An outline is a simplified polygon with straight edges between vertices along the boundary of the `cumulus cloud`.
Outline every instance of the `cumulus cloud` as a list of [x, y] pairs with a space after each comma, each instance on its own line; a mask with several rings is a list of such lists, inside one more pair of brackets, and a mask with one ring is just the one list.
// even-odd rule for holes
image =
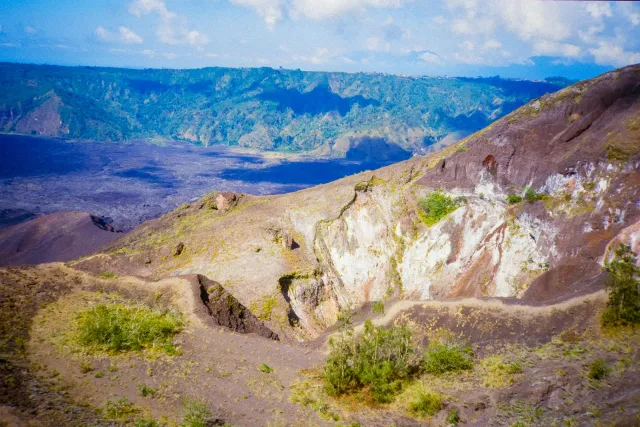
[[596, 63], [602, 65], [613, 65], [619, 67], [624, 66], [629, 64], [640, 63], [640, 52], [629, 52], [624, 50], [619, 43], [615, 43], [608, 41], [603, 41], [599, 43], [598, 47], [589, 49], [589, 51], [594, 57]]
[[396, 8], [415, 0], [291, 0], [287, 1], [281, 0], [229, 0], [234, 4], [254, 9], [264, 20], [268, 28], [273, 29], [276, 23], [283, 19], [286, 11], [292, 18], [309, 18], [315, 20], [321, 20], [334, 18], [346, 13], [362, 11], [369, 7], [376, 8]]
[[412, 0], [292, 0], [292, 14], [295, 16], [304, 16], [312, 19], [321, 20], [335, 17], [345, 13], [366, 9], [367, 7], [382, 8], [397, 8], [411, 1]]
[[276, 23], [282, 19], [283, 15], [283, 0], [231, 0], [231, 2], [237, 5], [254, 8], [258, 14], [263, 17], [266, 25], [272, 30]]
[[537, 41], [533, 47], [533, 51], [535, 55], [561, 56], [562, 57], [576, 58], [580, 56], [583, 50], [578, 46], [573, 44], [565, 43], [561, 43], [553, 41]]
[[144, 15], [149, 14], [154, 12], [158, 14], [165, 20], [169, 20], [175, 17], [176, 14], [168, 10], [164, 1], [160, 0], [135, 0], [130, 4], [129, 8], [129, 12], [134, 15], [140, 17]]
[[442, 61], [440, 57], [436, 54], [432, 52], [424, 52], [419, 55], [420, 60], [428, 64], [436, 64], [434, 65], [442, 64]]
[[209, 38], [204, 34], [196, 30], [188, 28], [186, 19], [169, 10], [163, 0], [134, 0], [129, 7], [129, 12], [134, 15], [140, 17], [153, 13], [157, 14], [162, 20], [162, 24], [158, 27], [156, 32], [159, 39], [162, 43], [173, 45], [184, 44], [200, 47], [209, 43]]
[[142, 38], [134, 32], [128, 28], [123, 26], [120, 26], [117, 33], [111, 31], [101, 26], [95, 29], [96, 37], [100, 40], [106, 42], [119, 42], [127, 44], [139, 44], [143, 42]]
[[622, 14], [631, 24], [635, 26], [640, 24], [640, 7], [636, 6], [638, 3], [630, 2], [620, 2], [616, 5], [622, 13]]
[[609, 2], [588, 2], [585, 7], [587, 11], [591, 14], [592, 17], [597, 18], [603, 16], [612, 17], [612, 11]]

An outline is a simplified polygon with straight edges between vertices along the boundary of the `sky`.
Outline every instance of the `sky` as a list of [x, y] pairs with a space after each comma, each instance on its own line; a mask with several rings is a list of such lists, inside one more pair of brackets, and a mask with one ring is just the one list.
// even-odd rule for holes
[[238, 67], [268, 67], [319, 71], [376, 72], [408, 75], [495, 76], [532, 79], [559, 76], [575, 79], [589, 78], [614, 68], [640, 62], [640, 2], [501, 0], [93, 0], [5, 0], [0, 3], [0, 61], [56, 64], [145, 68], [195, 68], [215, 66]]

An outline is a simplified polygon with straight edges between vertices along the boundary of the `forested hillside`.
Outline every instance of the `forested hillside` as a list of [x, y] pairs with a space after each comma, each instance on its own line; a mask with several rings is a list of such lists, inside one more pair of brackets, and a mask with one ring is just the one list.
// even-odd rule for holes
[[[188, 70], [142, 70], [107, 68], [68, 67], [0, 63], [0, 130], [4, 132], [65, 137], [78, 139], [122, 141], [136, 139], [182, 140], [204, 145], [221, 144], [287, 152], [312, 151], [323, 155], [348, 156], [349, 150], [357, 156], [369, 156], [371, 151], [378, 151], [382, 142], [395, 154], [399, 147], [408, 152], [422, 152], [429, 146], [449, 135], [455, 137], [475, 131], [532, 99], [561, 88], [563, 83], [518, 81], [490, 78], [480, 79], [429, 77], [406, 77], [378, 74], [358, 74], [311, 72], [265, 68], [249, 69], [212, 68]], [[369, 148], [372, 140], [376, 150]]]

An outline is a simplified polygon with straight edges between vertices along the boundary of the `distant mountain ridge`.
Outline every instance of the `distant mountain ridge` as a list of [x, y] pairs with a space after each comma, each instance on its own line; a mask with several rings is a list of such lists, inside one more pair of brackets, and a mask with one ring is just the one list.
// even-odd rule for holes
[[487, 78], [409, 77], [365, 73], [351, 74], [263, 68], [248, 69], [214, 68], [184, 70], [75, 67], [2, 63], [0, 67], [0, 132], [66, 137], [75, 139], [120, 141], [138, 139], [179, 140], [205, 145], [219, 144], [285, 152], [314, 152], [325, 156], [346, 157], [351, 147], [358, 146], [360, 152], [371, 139], [378, 148], [380, 139], [410, 153], [425, 153], [425, 148], [452, 134], [467, 134], [476, 131], [533, 99], [566, 86], [564, 81], [541, 82]]

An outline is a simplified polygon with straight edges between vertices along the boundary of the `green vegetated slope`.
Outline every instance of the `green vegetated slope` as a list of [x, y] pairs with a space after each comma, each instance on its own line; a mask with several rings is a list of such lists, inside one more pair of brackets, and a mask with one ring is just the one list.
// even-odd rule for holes
[[123, 140], [138, 139], [183, 140], [205, 145], [221, 144], [287, 152], [308, 151], [324, 147], [323, 153], [344, 156], [351, 143], [359, 137], [378, 138], [415, 152], [452, 133], [467, 133], [477, 130], [534, 98], [561, 88], [559, 83], [504, 80], [499, 78], [476, 79], [432, 77], [405, 77], [379, 74], [307, 72], [296, 70], [210, 68], [190, 70], [140, 70], [105, 68], [43, 66], [5, 63], [0, 65], [0, 130], [6, 132], [55, 136], [93, 140]]

